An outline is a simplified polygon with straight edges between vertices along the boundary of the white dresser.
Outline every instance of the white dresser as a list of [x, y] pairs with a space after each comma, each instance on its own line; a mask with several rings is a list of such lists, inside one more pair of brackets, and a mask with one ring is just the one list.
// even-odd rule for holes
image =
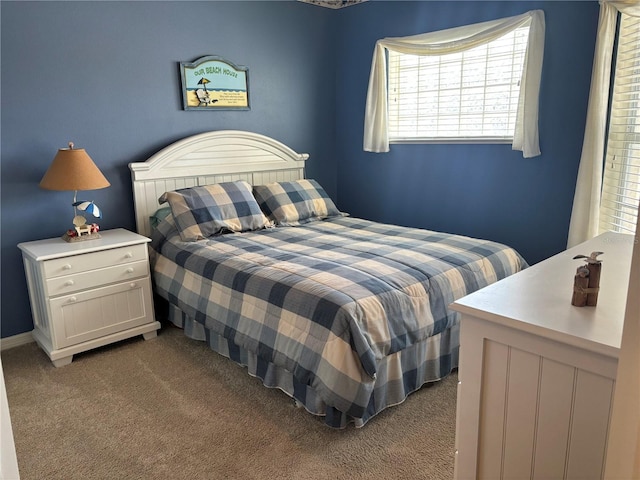
[[[634, 236], [606, 233], [456, 301], [451, 307], [462, 314], [457, 415], [455, 479], [587, 479], [603, 477], [609, 426], [624, 317]], [[571, 304], [575, 271], [583, 260], [572, 260], [576, 254], [588, 255], [593, 251], [601, 251], [602, 269], [597, 307], [576, 307]]]
[[147, 339], [155, 337], [160, 325], [154, 318], [147, 244], [148, 238], [123, 229], [103, 231], [99, 239], [70, 243], [58, 238], [22, 243], [17, 245], [22, 251], [34, 322], [33, 337], [57, 367], [71, 363], [74, 354], [137, 335], [141, 334]]

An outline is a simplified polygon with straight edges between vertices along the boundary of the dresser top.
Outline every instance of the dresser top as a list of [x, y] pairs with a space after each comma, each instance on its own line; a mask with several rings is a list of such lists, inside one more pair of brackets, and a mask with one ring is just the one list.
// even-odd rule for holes
[[[558, 254], [513, 275], [462, 298], [450, 305], [453, 310], [478, 318], [606, 355], [617, 357], [621, 342], [632, 254], [635, 237], [631, 235], [608, 232]], [[577, 254], [588, 255], [594, 251], [605, 252], [598, 257], [602, 262], [599, 295], [596, 307], [576, 307], [571, 304], [576, 269], [585, 262], [573, 259]]]
[[101, 238], [90, 240], [75, 242], [67, 242], [60, 237], [21, 243], [17, 246], [22, 250], [24, 254], [32, 258], [37, 261], [41, 261], [87, 253], [138, 244], [149, 242], [149, 238], [124, 229], [111, 229], [113, 230], [100, 231]]

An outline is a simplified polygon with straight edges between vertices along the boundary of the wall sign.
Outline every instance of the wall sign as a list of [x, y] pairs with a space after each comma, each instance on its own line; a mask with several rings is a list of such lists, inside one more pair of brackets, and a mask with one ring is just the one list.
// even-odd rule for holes
[[249, 110], [248, 68], [236, 65], [218, 56], [204, 56], [193, 62], [180, 62], [180, 67], [184, 110], [227, 110], [232, 109]]

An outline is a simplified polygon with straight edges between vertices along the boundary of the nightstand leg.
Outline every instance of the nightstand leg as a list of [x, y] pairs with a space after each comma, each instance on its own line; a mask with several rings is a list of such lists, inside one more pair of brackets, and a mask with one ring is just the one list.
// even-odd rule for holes
[[68, 365], [72, 363], [73, 355], [70, 355], [70, 356], [54, 360], [52, 360], [53, 365], [56, 367], [62, 367]]
[[145, 333], [143, 333], [143, 336], [144, 340], [150, 340], [157, 337], [157, 332], [155, 329], [154, 331]]

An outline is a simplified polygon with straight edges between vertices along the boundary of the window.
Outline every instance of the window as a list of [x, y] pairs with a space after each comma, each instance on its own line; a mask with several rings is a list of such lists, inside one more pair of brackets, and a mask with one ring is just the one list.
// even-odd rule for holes
[[610, 230], [625, 233], [635, 233], [640, 197], [640, 18], [621, 14], [614, 82], [614, 88], [610, 111], [609, 127], [604, 168], [599, 227], [601, 232]]
[[513, 30], [498, 38], [465, 51], [440, 55], [415, 55], [388, 50], [388, 83], [389, 143], [418, 142], [478, 142], [509, 143], [513, 142], [521, 83], [530, 27], [530, 23]]
[[[543, 10], [533, 10], [516, 16], [405, 37], [388, 37], [376, 41], [373, 56], [365, 108], [363, 144], [364, 151], [379, 153], [389, 152], [392, 135], [395, 142], [458, 141], [491, 141], [510, 142], [514, 150], [522, 151], [523, 157], [530, 158], [540, 155], [538, 128], [538, 103], [544, 50], [545, 20]], [[390, 128], [391, 116], [395, 125]]]

